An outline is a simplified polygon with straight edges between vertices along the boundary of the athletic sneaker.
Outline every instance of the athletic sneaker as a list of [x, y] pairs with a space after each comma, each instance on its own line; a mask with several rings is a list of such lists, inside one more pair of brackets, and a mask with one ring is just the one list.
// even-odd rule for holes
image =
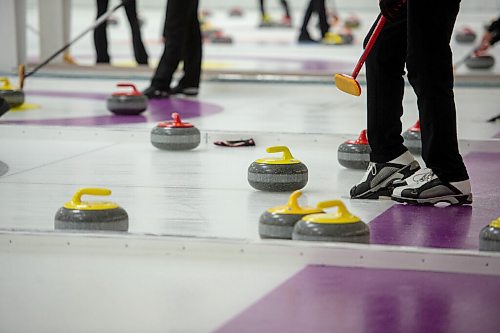
[[370, 162], [367, 170], [361, 182], [351, 188], [350, 193], [352, 199], [379, 199], [379, 197], [391, 197], [392, 191], [394, 187], [393, 184], [396, 181], [405, 179], [413, 174], [420, 169], [419, 163], [415, 160], [411, 154], [407, 151], [399, 157], [387, 163], [378, 163]]
[[170, 96], [170, 90], [160, 89], [153, 86], [150, 86], [143, 91], [143, 94], [150, 99], [154, 99], [169, 98]]
[[425, 168], [416, 173], [412, 176], [407, 178], [401, 186], [396, 185], [392, 194], [392, 199], [398, 202], [425, 205], [433, 205], [441, 202], [448, 203], [452, 205], [472, 204], [472, 197], [470, 181], [466, 180], [458, 182], [443, 182], [435, 175], [431, 169]]
[[190, 87], [176, 86], [170, 90], [170, 94], [172, 95], [181, 94], [188, 96], [197, 96], [199, 92], [199, 88], [197, 87]]

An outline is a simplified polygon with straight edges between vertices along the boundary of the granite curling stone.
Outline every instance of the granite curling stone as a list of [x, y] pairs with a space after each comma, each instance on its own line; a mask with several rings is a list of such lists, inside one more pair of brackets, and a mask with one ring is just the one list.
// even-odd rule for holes
[[365, 169], [368, 167], [370, 160], [370, 155], [371, 149], [368, 143], [366, 129], [360, 133], [359, 137], [355, 140], [349, 140], [339, 145], [338, 152], [338, 160], [341, 165], [347, 168], [358, 169]]
[[243, 10], [239, 7], [234, 7], [229, 10], [229, 16], [232, 17], [242, 17], [243, 15]]
[[455, 41], [458, 43], [470, 43], [474, 42], [477, 36], [475, 32], [469, 27], [464, 27], [460, 29], [455, 33]]
[[290, 196], [287, 204], [283, 206], [279, 206], [267, 209], [260, 217], [259, 222], [259, 234], [261, 238], [291, 239], [294, 226], [301, 218], [309, 214], [324, 213], [322, 209], [315, 207], [301, 207], [298, 203], [297, 199], [302, 195], [302, 191], [294, 191]]
[[128, 83], [119, 83], [116, 87], [127, 87], [131, 88], [131, 91], [126, 91], [113, 93], [107, 100], [107, 106], [108, 110], [117, 115], [138, 115], [146, 110], [148, 106], [148, 101], [147, 97], [137, 90], [134, 84]]
[[9, 104], [11, 108], [19, 107], [24, 103], [25, 99], [25, 95], [23, 91], [11, 85], [7, 77], [1, 77], [0, 81], [3, 84], [0, 87], [0, 96]]
[[479, 249], [482, 251], [500, 251], [500, 217], [494, 220], [481, 230], [479, 236]]
[[258, 190], [274, 192], [291, 191], [299, 190], [307, 184], [308, 178], [308, 169], [303, 163], [293, 157], [288, 148], [284, 146], [276, 146], [265, 149], [269, 153], [276, 153], [283, 152], [282, 158], [268, 158], [258, 159], [249, 166], [248, 171], [248, 181], [251, 186]]
[[493, 56], [484, 54], [485, 55], [481, 54], [479, 55], [475, 55], [465, 60], [465, 62], [466, 66], [470, 69], [489, 69], [493, 67], [495, 63], [495, 60]]
[[324, 209], [333, 207], [337, 207], [337, 213], [333, 214], [329, 213], [323, 213], [308, 215], [304, 217], [295, 224], [292, 235], [292, 240], [314, 241], [335, 242], [363, 243], [368, 244], [370, 240], [370, 235], [368, 226], [357, 217], [351, 214], [346, 208], [342, 201], [337, 200], [318, 203], [318, 208]]
[[201, 139], [200, 132], [195, 126], [189, 123], [183, 123], [178, 113], [173, 113], [172, 115], [173, 121], [160, 122], [151, 132], [151, 141], [152, 145], [161, 150], [188, 150], [196, 148], [200, 143]]
[[115, 203], [111, 202], [89, 202], [81, 201], [81, 197], [85, 195], [106, 196], [111, 194], [110, 189], [96, 188], [84, 188], [78, 190], [69, 202], [65, 203], [57, 212], [55, 216], [55, 230], [69, 230], [110, 231], [128, 231], [128, 215], [126, 211]]
[[233, 38], [224, 34], [224, 32], [220, 31], [216, 31], [214, 35], [209, 38], [210, 41], [215, 44], [232, 44], [233, 42]]
[[341, 45], [352, 44], [353, 40], [353, 38], [352, 33], [347, 32], [349, 31], [343, 31], [345, 32], [337, 33], [331, 32], [327, 32], [321, 41], [322, 44], [329, 45]]
[[418, 119], [417, 121], [413, 126], [403, 133], [404, 144], [408, 149], [411, 153], [420, 155], [422, 150], [421, 136], [420, 123]]
[[345, 27], [352, 29], [358, 28], [359, 27], [361, 23], [360, 19], [356, 16], [355, 15], [351, 15], [345, 19], [344, 23]]

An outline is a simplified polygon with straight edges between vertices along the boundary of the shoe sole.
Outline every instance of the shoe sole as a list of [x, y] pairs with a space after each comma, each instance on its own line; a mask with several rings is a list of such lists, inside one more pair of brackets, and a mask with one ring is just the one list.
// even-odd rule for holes
[[465, 205], [472, 204], [473, 199], [472, 198], [472, 194], [462, 194], [460, 195], [448, 195], [439, 197], [427, 198], [408, 198], [396, 196], [391, 197], [392, 200], [400, 203], [404, 203], [416, 205], [426, 205], [433, 206], [439, 203], [447, 203], [454, 206]]
[[[393, 189], [392, 185], [394, 181], [399, 180], [403, 180], [409, 177], [421, 168], [418, 164], [419, 163], [415, 161], [400, 169], [388, 178], [369, 190], [357, 196], [352, 196], [351, 199], [378, 199], [381, 197], [385, 197], [390, 198], [392, 194]], [[405, 176], [406, 168], [410, 173]], [[413, 171], [411, 166], [416, 166], [416, 167]]]

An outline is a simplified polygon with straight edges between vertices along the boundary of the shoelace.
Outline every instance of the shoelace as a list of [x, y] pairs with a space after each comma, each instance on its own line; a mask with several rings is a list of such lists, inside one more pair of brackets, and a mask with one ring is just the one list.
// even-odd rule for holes
[[416, 183], [422, 183], [427, 182], [431, 180], [434, 174], [431, 168], [425, 168], [420, 172], [416, 173], [412, 178], [412, 180]]
[[372, 162], [371, 163], [370, 161], [368, 170], [374, 177], [377, 173], [376, 163]]

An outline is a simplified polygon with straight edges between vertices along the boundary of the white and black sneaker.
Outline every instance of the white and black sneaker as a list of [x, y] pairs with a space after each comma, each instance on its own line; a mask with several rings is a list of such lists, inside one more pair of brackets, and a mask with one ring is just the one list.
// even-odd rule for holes
[[435, 175], [431, 169], [425, 168], [406, 179], [406, 181], [396, 186], [393, 191], [391, 198], [398, 202], [423, 205], [434, 205], [440, 203], [446, 203], [452, 205], [472, 204], [472, 197], [470, 181], [466, 180], [458, 182], [443, 182]]
[[412, 175], [420, 168], [419, 164], [408, 151], [396, 159], [386, 163], [378, 163], [370, 162], [367, 170], [361, 182], [351, 188], [350, 193], [352, 199], [379, 199], [379, 197], [385, 197], [390, 198], [393, 190], [393, 183], [396, 181], [403, 180]]

